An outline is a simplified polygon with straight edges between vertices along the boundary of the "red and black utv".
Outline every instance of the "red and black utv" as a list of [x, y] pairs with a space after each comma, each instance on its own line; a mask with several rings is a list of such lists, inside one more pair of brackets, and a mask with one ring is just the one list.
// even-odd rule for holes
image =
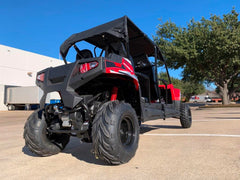
[[[189, 128], [192, 122], [190, 108], [186, 105], [180, 103], [180, 90], [175, 88], [171, 83], [166, 65], [165, 66], [169, 81], [158, 79], [157, 70], [157, 62], [161, 60], [165, 65], [165, 61], [159, 49], [127, 16], [115, 20], [80, 33], [73, 34], [60, 46], [60, 52], [65, 64], [54, 68], [50, 67], [37, 73], [36, 84], [45, 92], [40, 103], [40, 109], [31, 114], [24, 127], [24, 136], [27, 147], [33, 152], [41, 156], [47, 156], [56, 154], [63, 150], [69, 141], [70, 136], [77, 136], [83, 141], [93, 143], [93, 151], [96, 157], [104, 160], [110, 164], [120, 164], [128, 162], [135, 154], [138, 146], [139, 136], [139, 127], [141, 123], [148, 120], [163, 119], [170, 117], [179, 118], [183, 128]], [[60, 93], [61, 99], [60, 103], [46, 105], [45, 102], [47, 94], [55, 91]], [[67, 63], [66, 57], [71, 46], [76, 50], [76, 60], [72, 63]], [[82, 40], [96, 47], [91, 51], [89, 49], [79, 50], [76, 44]], [[155, 63], [151, 63], [149, 59], [153, 59]], [[162, 85], [159, 85], [159, 80]]]

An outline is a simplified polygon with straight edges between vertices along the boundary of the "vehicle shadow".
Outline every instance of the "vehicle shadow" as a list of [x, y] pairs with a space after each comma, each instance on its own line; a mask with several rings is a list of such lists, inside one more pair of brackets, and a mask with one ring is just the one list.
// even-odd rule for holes
[[[71, 154], [74, 157], [80, 160], [81, 161], [86, 161], [84, 162], [100, 165], [110, 166], [108, 164], [98, 158], [97, 160], [92, 152], [92, 143], [85, 143], [81, 142], [78, 138], [74, 137], [71, 137], [71, 139], [68, 145], [67, 146], [62, 152], [63, 153]], [[156, 129], [166, 128], [171, 129], [182, 129], [182, 127], [180, 126], [172, 125], [142, 125], [140, 129], [140, 134], [143, 134]]]
[[28, 149], [26, 145], [22, 148], [22, 152], [26, 155], [34, 157], [39, 157], [39, 156], [33, 153]]
[[[71, 154], [74, 157], [81, 161], [86, 161], [84, 162], [100, 165], [104, 165], [108, 166], [108, 164], [107, 164], [103, 161], [95, 158], [94, 154], [92, 152], [92, 143], [85, 143], [81, 142], [78, 138], [74, 137], [71, 137], [69, 144], [66, 147], [61, 153]], [[33, 153], [28, 149], [26, 145], [22, 148], [22, 152], [26, 155], [34, 157], [41, 157]]]
[[160, 128], [166, 129], [164, 128], [169, 129], [182, 129], [182, 128], [181, 126], [171, 125], [142, 125], [140, 128], [140, 134], [143, 134], [156, 129], [162, 129]]
[[109, 166], [105, 162], [99, 159], [96, 159], [93, 153], [92, 152], [92, 143], [85, 143], [81, 142], [79, 138], [73, 137], [72, 136], [69, 143], [66, 147], [62, 152], [63, 153], [71, 154], [74, 157], [81, 161], [85, 161], [85, 162], [93, 164]]
[[[92, 152], [92, 143], [84, 143], [80, 141], [81, 140], [76, 137], [71, 137], [69, 144], [66, 147], [61, 153], [71, 154], [74, 157], [81, 161], [84, 161], [88, 163], [99, 165], [109, 166], [108, 164], [98, 158], [97, 160]], [[143, 134], [156, 129], [166, 128], [171, 129], [181, 129], [181, 126], [177, 126], [173, 125], [172, 126], [168, 125], [142, 125], [140, 128], [140, 134]], [[36, 155], [29, 150], [25, 145], [22, 149], [22, 152], [27, 155], [30, 156], [34, 157], [38, 157], [40, 156]]]

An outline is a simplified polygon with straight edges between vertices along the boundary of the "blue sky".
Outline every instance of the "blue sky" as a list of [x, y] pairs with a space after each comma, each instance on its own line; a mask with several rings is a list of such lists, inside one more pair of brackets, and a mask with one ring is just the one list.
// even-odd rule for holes
[[[117, 1], [109, 0], [102, 1], [92, 0], [70, 0], [66, 1], [60, 0], [0, 0], [0, 44], [9, 46], [29, 51], [56, 58], [59, 58], [59, 47], [64, 40], [72, 34], [93, 27], [120, 17], [126, 15], [143, 31], [151, 38], [155, 34], [160, 17], [164, 22], [169, 19], [170, 19], [178, 25], [184, 26], [193, 18], [196, 20], [200, 20], [203, 15], [206, 18], [210, 17], [210, 14], [214, 14], [221, 15], [230, 12], [234, 5], [237, 12], [240, 12], [240, 0], [203, 0], [199, 1], [187, 0], [132, 0], [121, 0]], [[172, 76], [179, 77], [181, 71], [172, 71]]]

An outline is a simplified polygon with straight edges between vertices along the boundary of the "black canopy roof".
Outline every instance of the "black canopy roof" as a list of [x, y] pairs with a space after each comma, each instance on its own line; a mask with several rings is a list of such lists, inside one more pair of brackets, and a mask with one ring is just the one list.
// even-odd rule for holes
[[[125, 16], [120, 18], [104, 24], [98, 26], [82, 32], [71, 35], [60, 47], [60, 52], [64, 60], [68, 52], [69, 48], [77, 42], [84, 40], [100, 48], [104, 49], [108, 43], [112, 43], [120, 41], [124, 43], [126, 49], [130, 48], [129, 49], [129, 54], [133, 57], [139, 56], [144, 53], [149, 56], [154, 56], [155, 48], [157, 48], [153, 41], [148, 38], [127, 16]], [[158, 50], [158, 58], [163, 60], [162, 53]]]

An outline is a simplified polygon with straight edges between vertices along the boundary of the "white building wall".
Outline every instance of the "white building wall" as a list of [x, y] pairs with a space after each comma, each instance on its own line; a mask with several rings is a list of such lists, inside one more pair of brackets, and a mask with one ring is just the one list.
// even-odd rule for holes
[[26, 51], [6, 46], [2, 45], [0, 45], [0, 110], [6, 110], [6, 106], [4, 105], [4, 101], [5, 95], [6, 89], [5, 91], [6, 86], [35, 86], [36, 73], [41, 70], [49, 67], [53, 67], [57, 66], [62, 65], [64, 64], [63, 60], [59, 60], [54, 58], [49, 57]]
[[0, 84], [0, 110], [7, 110], [7, 108], [4, 103], [5, 88], [5, 86]]
[[45, 56], [21, 50], [2, 45], [0, 45], [0, 84], [8, 85], [21, 86], [34, 86], [35, 84], [36, 73], [41, 70], [48, 67], [52, 66], [52, 67], [65, 64], [62, 60], [60, 60]]

